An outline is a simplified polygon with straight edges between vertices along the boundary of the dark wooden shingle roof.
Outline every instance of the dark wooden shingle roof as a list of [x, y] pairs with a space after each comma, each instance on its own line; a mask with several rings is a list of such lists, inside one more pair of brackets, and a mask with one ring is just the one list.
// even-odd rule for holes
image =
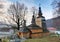
[[30, 29], [41, 29], [41, 27], [37, 26], [39, 25], [33, 24], [31, 24], [27, 27]]

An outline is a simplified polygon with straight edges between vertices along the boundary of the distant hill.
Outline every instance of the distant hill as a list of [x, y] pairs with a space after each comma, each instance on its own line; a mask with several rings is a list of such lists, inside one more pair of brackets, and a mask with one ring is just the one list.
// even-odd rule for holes
[[60, 30], [60, 16], [58, 17], [46, 20], [46, 22], [47, 28], [52, 27], [57, 28], [57, 30]]
[[46, 23], [47, 27], [53, 27], [53, 19], [50, 19], [46, 20]]

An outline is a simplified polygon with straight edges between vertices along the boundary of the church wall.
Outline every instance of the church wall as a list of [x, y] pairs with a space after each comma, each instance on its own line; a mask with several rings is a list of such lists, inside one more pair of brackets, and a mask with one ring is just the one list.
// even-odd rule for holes
[[51, 33], [48, 32], [43, 32], [43, 36], [47, 36]]
[[32, 33], [31, 36], [33, 38], [40, 38], [44, 35], [41, 35], [44, 33]]
[[25, 37], [23, 38], [29, 38], [30, 36], [30, 32], [19, 32], [21, 33], [17, 35], [21, 38]]
[[41, 27], [42, 29], [42, 22], [41, 18], [36, 18], [36, 20], [35, 20], [37, 25]]
[[30, 37], [30, 33], [28, 31], [27, 33], [23, 33], [23, 37], [25, 38], [29, 38]]
[[31, 32], [34, 33], [43, 32], [43, 30], [41, 29], [31, 29]]

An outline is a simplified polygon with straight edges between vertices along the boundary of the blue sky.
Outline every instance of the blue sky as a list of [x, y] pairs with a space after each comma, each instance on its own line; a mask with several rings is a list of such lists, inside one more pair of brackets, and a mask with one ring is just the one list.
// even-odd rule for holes
[[52, 0], [10, 0], [8, 1], [13, 2], [20, 1], [20, 3], [24, 3], [27, 7], [28, 5], [28, 8], [30, 8], [34, 6], [34, 7], [38, 8], [39, 6], [39, 2], [41, 4], [41, 8], [43, 15], [43, 17], [44, 15], [46, 19], [49, 19], [53, 17], [53, 12], [51, 11], [53, 11], [51, 3], [54, 1]]

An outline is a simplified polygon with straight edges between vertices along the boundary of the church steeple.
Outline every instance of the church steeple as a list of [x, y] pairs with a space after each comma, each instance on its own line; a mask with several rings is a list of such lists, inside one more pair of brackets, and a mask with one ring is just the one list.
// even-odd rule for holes
[[32, 24], [36, 24], [35, 19], [35, 10], [33, 10], [32, 21], [31, 22]]
[[39, 6], [38, 17], [42, 17], [41, 7]]
[[33, 13], [31, 24], [32, 23], [33, 24], [37, 24], [35, 22], [35, 18]]
[[26, 27], [26, 20], [22, 20], [24, 21], [24, 25], [22, 26]]

